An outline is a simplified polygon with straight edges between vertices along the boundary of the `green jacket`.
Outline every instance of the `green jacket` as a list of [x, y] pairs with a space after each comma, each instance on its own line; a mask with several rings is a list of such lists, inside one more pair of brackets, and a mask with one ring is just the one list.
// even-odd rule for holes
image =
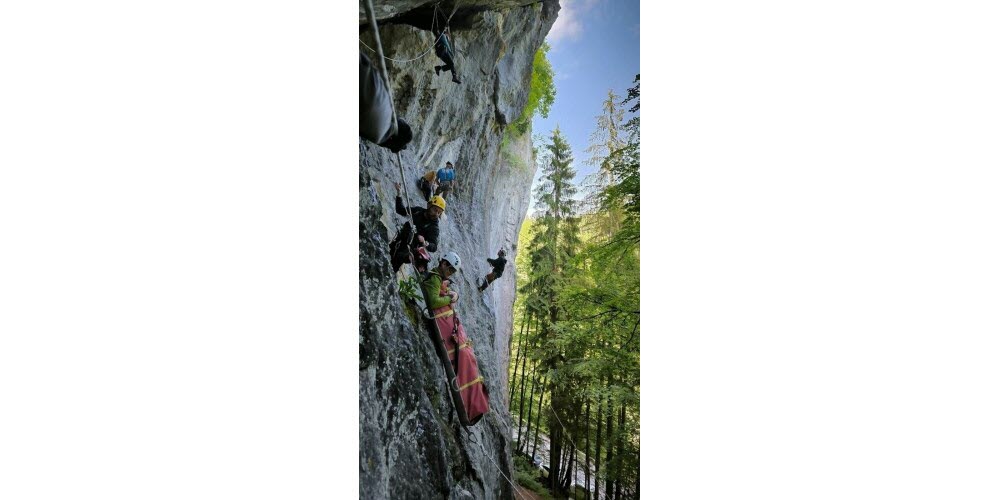
[[441, 297], [440, 293], [443, 279], [436, 270], [432, 270], [428, 274], [427, 278], [422, 282], [422, 286], [425, 296], [428, 300], [427, 307], [432, 310], [451, 304], [451, 297], [447, 295]]

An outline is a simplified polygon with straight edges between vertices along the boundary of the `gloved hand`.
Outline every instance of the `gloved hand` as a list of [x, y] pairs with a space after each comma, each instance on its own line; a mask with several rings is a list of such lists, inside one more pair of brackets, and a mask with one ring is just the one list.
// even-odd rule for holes
[[406, 148], [406, 146], [412, 139], [412, 131], [409, 125], [402, 119], [398, 117], [397, 122], [397, 133], [379, 145], [390, 149], [392, 152], [397, 153]]

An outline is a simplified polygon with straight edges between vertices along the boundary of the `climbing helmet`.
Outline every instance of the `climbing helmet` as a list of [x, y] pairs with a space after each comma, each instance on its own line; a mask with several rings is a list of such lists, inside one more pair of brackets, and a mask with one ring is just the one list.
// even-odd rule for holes
[[460, 258], [456, 253], [452, 251], [445, 254], [441, 259], [442, 261], [446, 261], [453, 266], [457, 272], [460, 266]]
[[443, 211], [441, 212], [445, 211], [446, 205], [445, 199], [441, 195], [436, 195], [431, 197], [428, 201], [428, 206], [432, 206], [431, 205], [439, 207]]

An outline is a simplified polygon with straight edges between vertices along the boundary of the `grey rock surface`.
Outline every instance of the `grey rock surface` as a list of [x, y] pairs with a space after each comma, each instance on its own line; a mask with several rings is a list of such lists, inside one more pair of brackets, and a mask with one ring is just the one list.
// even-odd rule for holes
[[[442, 220], [438, 253], [432, 254], [432, 265], [443, 252], [456, 251], [463, 260], [462, 270], [453, 280], [452, 288], [461, 294], [456, 309], [474, 346], [490, 397], [491, 411], [467, 433], [459, 423], [448, 394], [444, 372], [426, 330], [399, 294], [399, 280], [413, 272], [405, 265], [399, 274], [392, 272], [387, 245], [406, 218], [395, 214], [393, 183], [401, 180], [393, 153], [359, 139], [360, 166], [359, 171], [359, 347], [360, 489], [364, 499], [475, 499], [512, 498], [511, 486], [503, 476], [511, 477], [511, 427], [507, 397], [507, 369], [517, 268], [517, 234], [527, 211], [534, 168], [529, 134], [502, 146], [505, 125], [517, 118], [527, 99], [533, 57], [560, 10], [557, 2], [480, 2], [460, 3], [461, 25], [453, 24], [457, 64], [463, 83], [455, 85], [447, 75], [436, 76], [432, 67], [441, 63], [432, 52], [415, 62], [387, 64], [398, 113], [412, 125], [415, 138], [401, 154], [403, 177], [411, 205], [423, 205], [416, 183], [416, 177], [449, 161], [455, 162], [458, 183]], [[379, 25], [385, 56], [401, 60], [415, 58], [431, 46], [433, 35], [423, 27], [390, 20]], [[482, 294], [476, 288], [489, 269], [485, 259], [502, 247], [509, 253], [506, 274]], [[380, 1], [380, 7], [404, 18], [416, 10], [425, 10], [434, 2]], [[361, 40], [375, 48], [370, 32], [362, 28]]]
[[[471, 13], [486, 10], [494, 10], [509, 9], [542, 2], [535, 0], [450, 0], [438, 2], [423, 0], [392, 0], [388, 1], [372, 0], [374, 13], [378, 22], [409, 14], [424, 14], [428, 11], [432, 11], [436, 3], [443, 15], [450, 15], [454, 12]], [[367, 23], [364, 0], [359, 2], [359, 24]]]

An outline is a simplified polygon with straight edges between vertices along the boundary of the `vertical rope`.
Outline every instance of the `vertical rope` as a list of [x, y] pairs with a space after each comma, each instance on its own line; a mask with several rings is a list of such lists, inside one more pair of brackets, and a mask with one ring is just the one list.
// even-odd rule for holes
[[506, 479], [508, 483], [510, 483], [512, 487], [512, 492], [516, 497], [520, 498], [524, 498], [517, 490], [515, 483], [506, 475], [495, 461], [491, 458], [489, 453], [487, 453], [481, 442], [473, 438], [476, 436], [469, 431], [468, 435], [471, 441], [475, 442], [479, 446], [483, 453], [483, 455], [487, 457], [504, 479]]
[[[388, 74], [382, 45], [372, 0], [366, 0], [365, 5], [366, 14], [370, 24], [376, 44], [377, 52], [379, 56], [379, 62], [381, 70], [381, 75], [390, 99], [390, 107], [392, 112], [391, 131], [390, 137], [398, 132], [397, 125], [397, 116], [394, 104], [394, 99], [391, 86], [388, 80]], [[395, 155], [400, 175], [401, 184], [403, 187], [406, 203], [404, 203], [411, 226], [411, 230], [407, 245], [407, 249], [410, 253], [411, 263], [415, 260], [411, 249], [413, 237], [417, 229], [410, 208], [409, 204], [408, 192], [402, 167], [400, 153], [397, 151]]]
[[395, 156], [400, 176], [406, 203], [403, 205], [406, 209], [411, 226], [411, 229], [407, 243], [407, 248], [411, 258], [411, 265], [415, 262], [415, 258], [412, 252], [412, 242], [417, 229], [412, 214], [409, 204], [408, 192], [402, 167], [400, 154], [398, 151]]
[[[383, 81], [389, 94], [392, 113], [392, 120], [391, 135], [395, 135], [397, 131], [397, 119], [392, 90], [387, 77], [388, 73], [385, 63], [385, 59], [373, 7], [372, 0], [366, 0], [365, 4], [366, 14], [372, 28], [378, 54]], [[517, 490], [515, 483], [507, 476], [486, 451], [482, 444], [469, 432], [470, 440], [475, 441], [483, 453], [507, 482], [511, 485], [513, 494], [519, 498], [524, 498]], [[396, 152], [395, 156], [405, 197], [408, 201], [408, 192], [405, 181], [400, 154]], [[408, 203], [405, 206], [412, 226], [408, 246], [409, 251], [416, 228]], [[452, 17], [457, 9], [457, 1], [452, 12]], [[413, 257], [411, 251], [411, 262]]]

